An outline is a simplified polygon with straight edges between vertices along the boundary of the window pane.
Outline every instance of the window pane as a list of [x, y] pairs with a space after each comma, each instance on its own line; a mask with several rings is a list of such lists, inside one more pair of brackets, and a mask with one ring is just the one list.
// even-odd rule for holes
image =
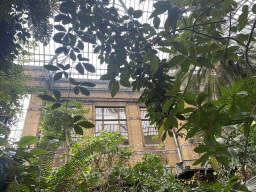
[[128, 134], [127, 125], [126, 121], [120, 121], [120, 129], [122, 136], [126, 136], [126, 138], [128, 138]]
[[[96, 136], [100, 134], [100, 130], [105, 130], [109, 132], [116, 132], [120, 131], [122, 136], [124, 136], [127, 138], [123, 140], [123, 141], [125, 145], [128, 145], [128, 137], [127, 124], [126, 119], [125, 108], [102, 108], [98, 107], [100, 108], [96, 108]], [[102, 113], [103, 111], [103, 115]]]
[[96, 119], [102, 119], [102, 108], [96, 108]]
[[16, 119], [17, 117], [19, 121], [10, 127], [11, 131], [8, 137], [8, 139], [11, 143], [15, 142], [19, 140], [22, 134], [22, 132], [24, 125], [28, 109], [31, 97], [31, 95], [26, 95], [25, 97], [18, 101], [24, 106], [21, 112], [22, 113], [18, 113]]
[[150, 125], [150, 121], [145, 119], [149, 119], [145, 117], [147, 113], [146, 108], [141, 108], [141, 113], [142, 125], [144, 136], [145, 143], [146, 145], [159, 144], [161, 143], [161, 139], [160, 137], [156, 138], [155, 137], [157, 134], [158, 136], [158, 130], [156, 129], [156, 125]]
[[145, 117], [147, 113], [147, 112], [146, 108], [140, 108], [141, 110], [141, 119], [149, 119]]
[[99, 131], [102, 130], [103, 130], [102, 127], [102, 121], [96, 121], [95, 125], [96, 129], [95, 133], [96, 131], [96, 136], [98, 136], [99, 135]]
[[104, 108], [104, 119], [118, 119], [118, 109], [116, 108]]
[[119, 113], [120, 117], [118, 118], [122, 119], [126, 119], [125, 108], [119, 108]]
[[118, 132], [119, 130], [119, 126], [118, 122], [114, 122], [110, 121], [113, 123], [109, 123], [109, 122], [105, 124], [104, 122], [104, 130], [107, 130], [109, 132]]
[[155, 129], [155, 125], [150, 125], [150, 121], [142, 121], [142, 124], [144, 135], [157, 135], [158, 133], [159, 132]]

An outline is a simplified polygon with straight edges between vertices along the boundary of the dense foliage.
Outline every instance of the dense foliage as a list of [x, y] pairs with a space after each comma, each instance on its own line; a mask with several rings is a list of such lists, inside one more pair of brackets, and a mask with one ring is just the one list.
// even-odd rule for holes
[[183, 187], [177, 183], [176, 179], [165, 165], [160, 164], [161, 156], [153, 154], [145, 154], [141, 162], [136, 163], [133, 167], [130, 164], [134, 152], [127, 147], [120, 146], [123, 138], [119, 132], [113, 133], [102, 132], [99, 136], [89, 136], [81, 142], [74, 145], [71, 149], [72, 158], [66, 165], [59, 167], [58, 171], [52, 176], [49, 179], [50, 190], [53, 191], [160, 191], [182, 191]]
[[[238, 176], [226, 178], [213, 185], [212, 189], [229, 191], [253, 189], [249, 177], [255, 175], [255, 79], [255, 44], [254, 32], [256, 24], [255, 16], [256, 12], [256, 4], [249, 1], [219, 0], [210, 0], [206, 1], [194, 0], [183, 1], [179, 0], [157, 1], [154, 5], [154, 11], [148, 18], [153, 20], [153, 27], [148, 23], [139, 23], [139, 19], [144, 13], [140, 10], [128, 9], [125, 15], [120, 15], [115, 7], [110, 6], [109, 0], [63, 0], [57, 1], [41, 0], [36, 4], [29, 0], [5, 0], [0, 2], [1, 19], [0, 24], [1, 28], [0, 39], [2, 43], [0, 53], [0, 74], [6, 74], [12, 79], [9, 73], [10, 69], [16, 68], [13, 61], [19, 54], [18, 49], [22, 49], [19, 42], [26, 44], [31, 36], [29, 29], [33, 30], [33, 36], [42, 42], [47, 43], [50, 39], [52, 25], [48, 22], [52, 14], [56, 10], [54, 29], [60, 31], [53, 36], [53, 40], [61, 45], [55, 51], [57, 55], [62, 54], [68, 55], [76, 64], [76, 70], [83, 75], [86, 71], [95, 72], [94, 66], [89, 63], [89, 58], [83, 58], [81, 52], [84, 48], [84, 43], [94, 44], [94, 53], [99, 53], [100, 62], [108, 64], [107, 73], [100, 78], [109, 81], [109, 89], [113, 98], [119, 90], [120, 85], [139, 91], [143, 87], [143, 91], [140, 101], [146, 104], [149, 117], [152, 123], [156, 123], [159, 133], [163, 141], [175, 128], [179, 132], [186, 130], [188, 139], [198, 134], [203, 137], [203, 141], [194, 151], [204, 155], [194, 163], [204, 165], [209, 162], [217, 173], [222, 165], [226, 171], [230, 167], [239, 167], [242, 184], [237, 183]], [[25, 144], [36, 142], [34, 137], [25, 137], [17, 144], [18, 148], [9, 150], [16, 151], [15, 155], [8, 155], [6, 147], [0, 150], [1, 166], [5, 168], [1, 175], [10, 175], [10, 180], [6, 179], [0, 187], [6, 188], [11, 181], [14, 190], [39, 190], [47, 185], [40, 178], [43, 161], [39, 161], [50, 151], [37, 152], [24, 152]], [[74, 94], [81, 92], [87, 97], [90, 93], [86, 87], [92, 87], [96, 85], [88, 82], [78, 82], [67, 73], [71, 66], [51, 63], [44, 66], [48, 70], [56, 72], [53, 78], [56, 82], [63, 77], [67, 78], [74, 87]], [[91, 123], [82, 119], [82, 115], [74, 116], [70, 115], [65, 118], [66, 124], [63, 129], [72, 128], [78, 135], [83, 133], [81, 126], [87, 128], [94, 127]], [[60, 92], [53, 90], [53, 96], [47, 95], [38, 95], [41, 99], [52, 103], [51, 110], [57, 110], [65, 105]], [[10, 100], [10, 91], [0, 90], [0, 100], [8, 105]], [[93, 152], [89, 151], [98, 147], [91, 145], [86, 148], [89, 154], [78, 152], [73, 156], [82, 155], [85, 159]], [[8, 142], [4, 138], [0, 138], [0, 146], [7, 146]], [[162, 22], [159, 16], [168, 12], [168, 17]], [[167, 53], [169, 58], [160, 58], [157, 53]], [[174, 68], [179, 72], [174, 76], [170, 75], [169, 71]], [[37, 180], [33, 179], [31, 171], [39, 171], [33, 174], [39, 175]], [[185, 121], [185, 125], [180, 127], [178, 123], [179, 119]], [[134, 172], [147, 164], [134, 166]], [[23, 167], [25, 158], [31, 166]], [[28, 158], [37, 159], [34, 164]], [[47, 143], [43, 150], [50, 149]], [[28, 23], [30, 27], [23, 26], [22, 23]], [[66, 173], [74, 172], [75, 167]], [[68, 23], [71, 27], [69, 29], [65, 27]], [[69, 161], [79, 163], [77, 159]], [[106, 186], [100, 182], [99, 187]], [[249, 168], [252, 175], [248, 176]], [[79, 176], [84, 177], [83, 171]]]

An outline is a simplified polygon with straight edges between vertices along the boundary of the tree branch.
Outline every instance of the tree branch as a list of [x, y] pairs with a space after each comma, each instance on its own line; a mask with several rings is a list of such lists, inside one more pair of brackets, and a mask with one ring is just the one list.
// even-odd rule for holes
[[184, 29], [187, 30], [194, 32], [194, 33], [209, 37], [215, 39], [228, 39], [236, 41], [236, 42], [245, 47], [246, 47], [246, 45], [240, 41], [232, 37], [216, 37], [202, 33], [194, 30], [188, 29]]
[[256, 24], [256, 19], [255, 19], [251, 30], [250, 37], [249, 35], [248, 41], [246, 47], [246, 53], [245, 51], [246, 61], [247, 65], [254, 71], [256, 72], [256, 69], [255, 69], [250, 65], [248, 55], [249, 47], [253, 34]]
[[230, 15], [229, 20], [230, 24], [229, 29], [229, 33], [228, 37], [229, 37], [226, 48], [224, 59], [224, 64], [225, 62], [228, 50], [229, 42], [230, 42], [231, 32], [231, 24], [232, 26], [231, 19], [231, 5], [229, 5], [230, 11]]
[[[217, 2], [203, 11], [195, 20], [194, 25], [196, 24], [198, 19], [209, 9], [210, 9], [220, 3], [224, 1], [225, 0], [220, 0], [222, 1]], [[194, 31], [194, 26], [193, 29]]]

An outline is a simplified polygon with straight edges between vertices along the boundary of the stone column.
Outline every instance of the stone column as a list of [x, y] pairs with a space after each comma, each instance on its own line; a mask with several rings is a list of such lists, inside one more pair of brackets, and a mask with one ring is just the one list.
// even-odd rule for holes
[[131, 103], [126, 106], [127, 124], [129, 132], [129, 144], [132, 145], [133, 149], [134, 150], [138, 151], [142, 151], [143, 149], [143, 133], [141, 125], [140, 116], [140, 110], [136, 103]]
[[[93, 117], [95, 117], [95, 113], [94, 106], [93, 107], [92, 103], [84, 103], [83, 108], [83, 110], [87, 110], [88, 108], [90, 110], [89, 113], [84, 114], [84, 116], [89, 122], [90, 120], [90, 122], [95, 124], [95, 121]], [[84, 129], [84, 135], [87, 136], [94, 134], [95, 134], [95, 128], [91, 128], [89, 129]]]
[[[38, 137], [39, 128], [41, 120], [41, 114], [43, 101], [39, 98], [36, 96], [40, 93], [33, 93], [31, 96], [30, 102], [28, 108], [26, 117], [24, 125], [22, 132], [22, 136], [26, 136], [31, 135], [29, 136], [34, 136]], [[32, 147], [34, 147], [33, 145]]]

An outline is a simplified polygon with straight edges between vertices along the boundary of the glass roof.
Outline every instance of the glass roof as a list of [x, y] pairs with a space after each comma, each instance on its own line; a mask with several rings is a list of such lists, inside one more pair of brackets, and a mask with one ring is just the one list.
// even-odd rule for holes
[[[83, 57], [90, 59], [89, 63], [93, 64], [96, 70], [96, 73], [89, 73], [89, 72], [84, 75], [79, 74], [74, 67], [77, 62], [73, 62], [69, 57], [62, 54], [57, 56], [54, 50], [61, 45], [57, 43], [55, 43], [52, 39], [49, 44], [44, 47], [42, 43], [38, 43], [38, 46], [35, 47], [35, 49], [26, 49], [30, 52], [34, 54], [30, 56], [31, 60], [24, 63], [24, 65], [37, 66], [42, 66], [49, 63], [54, 64], [58, 63], [65, 64], [71, 64], [70, 73], [73, 78], [86, 80], [87, 79], [99, 79], [101, 75], [105, 74], [107, 69], [107, 64], [100, 64], [100, 59], [98, 59], [98, 54], [93, 53], [93, 48], [91, 44], [87, 43], [84, 44], [84, 50], [82, 53]], [[143, 14], [141, 18], [138, 19], [139, 22], [144, 23], [148, 23], [153, 26], [153, 19], [148, 19], [154, 8], [153, 4], [159, 0], [146, 0], [141, 2], [141, 4], [139, 0], [111, 0], [110, 6], [114, 6], [118, 11], [120, 15], [127, 15], [127, 9], [132, 6], [134, 10], [142, 10]], [[254, 4], [252, 0], [236, 0], [240, 5], [234, 13], [232, 20], [232, 25], [236, 23], [239, 15], [241, 14], [241, 9], [244, 4], [248, 4], [250, 8]], [[167, 12], [160, 15], [161, 22], [158, 31], [163, 29], [164, 22], [167, 18]], [[252, 22], [248, 24], [244, 30], [251, 30]], [[161, 53], [160, 58], [168, 58], [168, 54]], [[254, 16], [255, 17], [253, 13], [249, 13], [249, 19], [253, 20]], [[53, 32], [52, 37], [58, 31], [53, 28]], [[229, 31], [229, 26], [226, 26], [227, 32]], [[51, 62], [56, 55], [57, 59]], [[58, 26], [58, 23], [51, 22]], [[69, 28], [68, 24], [65, 28]], [[52, 18], [50, 22], [54, 20]], [[243, 31], [239, 32], [243, 34]]]

